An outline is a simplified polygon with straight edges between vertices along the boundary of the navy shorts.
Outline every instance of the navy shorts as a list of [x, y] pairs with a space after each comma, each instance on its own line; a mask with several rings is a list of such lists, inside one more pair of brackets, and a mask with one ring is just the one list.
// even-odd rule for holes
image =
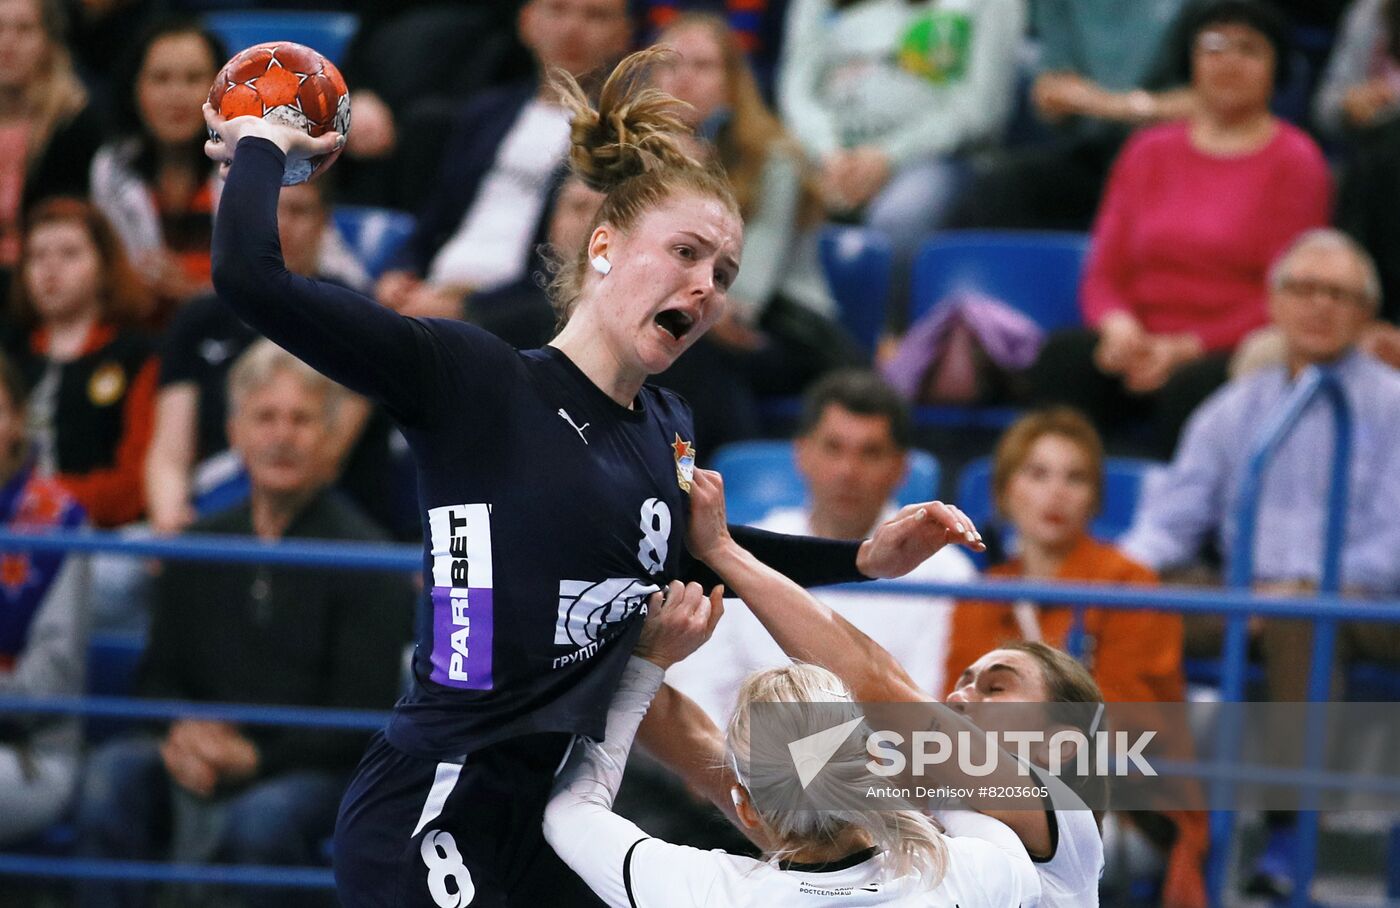
[[545, 905], [598, 907], [602, 904], [561, 861], [542, 837], [542, 818], [556, 771], [568, 751], [571, 735], [543, 734], [511, 739], [470, 754], [462, 763], [438, 762], [406, 754], [389, 744], [381, 732], [374, 737], [341, 803], [334, 839], [334, 864], [337, 892], [343, 908], [521, 908]]

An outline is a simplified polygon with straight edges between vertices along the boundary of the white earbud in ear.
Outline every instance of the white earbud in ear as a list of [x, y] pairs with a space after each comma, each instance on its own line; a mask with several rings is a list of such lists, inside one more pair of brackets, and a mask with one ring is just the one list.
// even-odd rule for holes
[[737, 786], [731, 786], [730, 795], [731, 793], [731, 799], [736, 809], [740, 807], [743, 801], [743, 796], [740, 790]]
[[604, 256], [600, 254], [591, 259], [591, 264], [594, 270], [603, 275], [607, 275], [610, 271], [612, 266], [609, 260]]

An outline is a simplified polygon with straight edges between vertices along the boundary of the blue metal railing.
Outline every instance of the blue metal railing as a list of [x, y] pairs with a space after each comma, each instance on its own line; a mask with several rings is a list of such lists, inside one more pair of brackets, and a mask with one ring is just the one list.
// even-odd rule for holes
[[113, 552], [131, 556], [217, 562], [230, 562], [314, 568], [337, 568], [363, 570], [396, 570], [415, 571], [422, 568], [422, 550], [419, 546], [360, 542], [287, 540], [271, 543], [246, 536], [193, 534], [179, 537], [138, 537], [115, 532], [91, 531], [29, 533], [0, 529], [0, 551], [42, 551]]
[[[1248, 615], [1290, 619], [1400, 623], [1400, 601], [1382, 602], [1343, 599], [1333, 591], [1307, 597], [1256, 596], [1246, 587], [1211, 591], [993, 580], [973, 583], [922, 583], [879, 581], [849, 586], [856, 591], [1006, 601], [1029, 599], [1042, 603], [1114, 609], [1142, 609], [1191, 614], [1224, 614], [1243, 623]], [[294, 567], [416, 571], [421, 569], [421, 550], [413, 546], [292, 541], [272, 545], [243, 537], [192, 536], [175, 539], [133, 539], [120, 533], [86, 532], [31, 534], [0, 531], [0, 549], [102, 551], [138, 556], [190, 560], [259, 562]], [[152, 719], [199, 716], [241, 723], [294, 725], [349, 729], [371, 729], [383, 724], [385, 714], [359, 710], [309, 710], [304, 708], [137, 700], [113, 697], [0, 698], [0, 712], [42, 712]], [[239, 867], [89, 860], [0, 853], [0, 874], [166, 882], [201, 882], [232, 885], [326, 887], [332, 885], [331, 873], [323, 868]], [[1242, 681], [1245, 650], [1241, 647], [1225, 651], [1226, 673]], [[1321, 654], [1330, 672], [1331, 649]]]
[[[1331, 408], [1334, 429], [1321, 576], [1318, 590], [1325, 596], [1334, 596], [1341, 590], [1341, 554], [1345, 537], [1351, 460], [1352, 414], [1340, 382], [1330, 370], [1314, 366], [1304, 371], [1281, 407], [1264, 425], [1253, 444], [1236, 505], [1236, 537], [1227, 571], [1227, 585], [1236, 590], [1250, 590], [1254, 579], [1255, 543], [1259, 502], [1267, 467], [1309, 408], [1320, 398]], [[1342, 615], [1322, 609], [1313, 617], [1314, 637], [1307, 693], [1309, 702], [1319, 703], [1326, 700], [1330, 689], [1337, 627]], [[1236, 612], [1227, 618], [1223, 649], [1222, 698], [1227, 701], [1242, 701], [1247, 667], [1248, 615]], [[1211, 848], [1207, 877], [1212, 905], [1222, 905], [1232, 863], [1235, 820], [1233, 813], [1218, 811], [1210, 816]], [[1294, 858], [1295, 879], [1290, 904], [1297, 908], [1309, 905], [1311, 882], [1315, 874], [1318, 837], [1318, 812], [1304, 809], [1297, 816], [1297, 848]], [[1303, 737], [1306, 767], [1319, 765], [1325, 743], [1314, 715], [1309, 715]], [[1239, 751], [1239, 729], [1226, 727], [1219, 760], [1228, 761]], [[1228, 789], [1229, 782], [1214, 783]]]
[[47, 714], [92, 717], [109, 717], [154, 721], [170, 721], [193, 718], [247, 725], [298, 726], [351, 731], [372, 731], [383, 727], [390, 713], [372, 710], [317, 708], [144, 699], [131, 697], [62, 695], [34, 696], [0, 695], [0, 714]]
[[207, 884], [254, 887], [301, 888], [329, 889], [335, 885], [330, 868], [257, 866], [251, 865], [205, 865], [119, 860], [66, 858], [0, 853], [0, 876], [47, 877], [77, 880], [103, 880], [137, 882]]

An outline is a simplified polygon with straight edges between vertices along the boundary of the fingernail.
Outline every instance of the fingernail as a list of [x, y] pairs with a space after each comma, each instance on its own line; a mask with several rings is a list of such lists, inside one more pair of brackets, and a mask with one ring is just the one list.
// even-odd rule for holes
[[967, 533], [965, 528], [960, 522], [955, 524], [955, 531], [959, 533]]
[[927, 514], [927, 509], [920, 509], [916, 515], [916, 519], [922, 520], [926, 518]]

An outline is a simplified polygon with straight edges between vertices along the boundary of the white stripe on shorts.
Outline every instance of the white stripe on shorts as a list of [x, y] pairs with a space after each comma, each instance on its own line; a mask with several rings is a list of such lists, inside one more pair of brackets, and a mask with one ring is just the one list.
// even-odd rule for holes
[[414, 838], [430, 823], [440, 815], [447, 799], [455, 786], [462, 769], [462, 763], [440, 762], [437, 767], [434, 781], [417, 824], [410, 838]]

